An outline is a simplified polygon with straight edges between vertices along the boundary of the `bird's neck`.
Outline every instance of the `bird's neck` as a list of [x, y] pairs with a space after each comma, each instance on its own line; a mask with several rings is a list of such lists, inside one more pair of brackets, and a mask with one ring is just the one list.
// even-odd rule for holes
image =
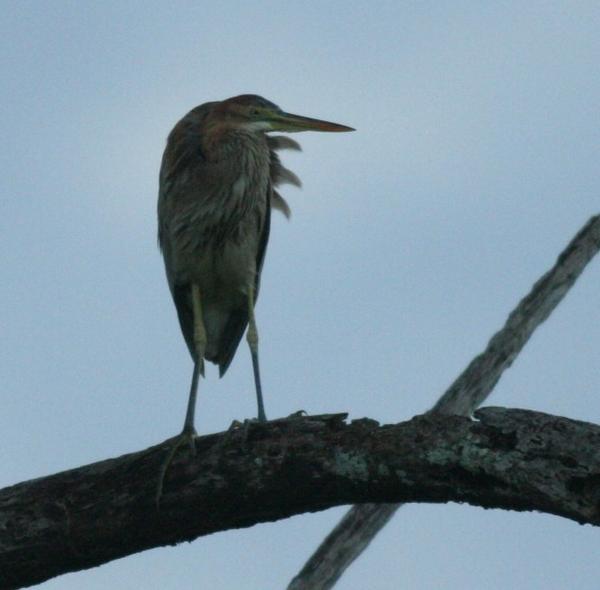
[[220, 122], [212, 125], [209, 124], [203, 137], [203, 151], [210, 160], [217, 161], [225, 159], [236, 158], [242, 159], [248, 156], [255, 158], [263, 154], [268, 154], [268, 150], [266, 138], [263, 132], [243, 129]]

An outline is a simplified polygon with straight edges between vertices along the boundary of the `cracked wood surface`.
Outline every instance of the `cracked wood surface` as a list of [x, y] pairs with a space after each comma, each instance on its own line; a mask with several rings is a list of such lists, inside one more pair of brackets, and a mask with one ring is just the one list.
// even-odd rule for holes
[[348, 503], [377, 502], [467, 502], [477, 506], [548, 512], [583, 523], [600, 525], [600, 426], [530, 411], [489, 408], [477, 412], [478, 421], [458, 416], [427, 414], [399, 424], [381, 426], [367, 419], [345, 423], [345, 414], [286, 418], [197, 439], [197, 456], [191, 457], [187, 449], [180, 451], [167, 474], [160, 511], [153, 505], [158, 473], [165, 451], [164, 443], [140, 452], [26, 482], [0, 490], [0, 589], [16, 588], [39, 583], [59, 574], [84, 569], [152, 547], [180, 542], [219, 531], [247, 526]]

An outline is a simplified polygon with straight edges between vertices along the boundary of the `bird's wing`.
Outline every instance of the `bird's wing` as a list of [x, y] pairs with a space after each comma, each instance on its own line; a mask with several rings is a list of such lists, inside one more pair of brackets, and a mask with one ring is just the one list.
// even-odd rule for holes
[[191, 302], [191, 290], [189, 284], [177, 283], [174, 270], [170, 223], [173, 218], [173, 208], [176, 201], [187, 191], [187, 187], [180, 184], [183, 179], [189, 179], [190, 175], [185, 172], [192, 169], [201, 161], [205, 161], [202, 151], [202, 138], [198, 131], [201, 122], [209, 113], [215, 103], [206, 103], [194, 109], [181, 119], [171, 132], [167, 141], [167, 146], [162, 158], [159, 180], [158, 215], [158, 242], [163, 254], [167, 279], [176, 309], [181, 329], [192, 358], [195, 357], [193, 337], [193, 314]]
[[[219, 374], [221, 378], [224, 375], [228, 368], [233, 358], [248, 323], [248, 313], [246, 308], [241, 308], [231, 313], [223, 332], [220, 349], [216, 361], [219, 366]], [[254, 298], [255, 304], [258, 297], [260, 285], [260, 281], [270, 230], [271, 208], [267, 207], [264, 221], [260, 236], [259, 245], [256, 260], [256, 273], [254, 289]], [[271, 195], [273, 188], [269, 185], [268, 190]]]
[[[187, 178], [186, 169], [191, 170], [199, 162], [205, 162], [206, 160], [202, 152], [202, 136], [197, 132], [201, 127], [201, 123], [206, 119], [216, 102], [209, 102], [194, 108], [179, 121], [172, 130], [167, 140], [167, 145], [163, 154], [160, 168], [159, 179], [158, 214], [158, 243], [166, 258], [169, 253], [164, 250], [169, 247], [167, 240], [168, 232], [166, 226], [170, 217], [170, 210], [176, 197], [176, 193], [181, 189], [178, 182], [183, 178]], [[170, 287], [172, 283], [167, 269], [167, 275]]]

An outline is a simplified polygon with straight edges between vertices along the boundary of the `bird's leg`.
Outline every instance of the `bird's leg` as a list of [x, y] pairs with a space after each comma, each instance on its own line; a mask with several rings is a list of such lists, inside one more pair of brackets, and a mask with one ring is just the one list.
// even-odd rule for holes
[[258, 335], [255, 318], [254, 309], [254, 285], [250, 285], [248, 289], [247, 303], [248, 305], [248, 320], [247, 339], [251, 353], [253, 367], [258, 409], [258, 422], [266, 422], [267, 418], [265, 413], [262, 392], [259, 367], [258, 350]]
[[191, 288], [194, 329], [194, 342], [196, 357], [194, 364], [193, 372], [184, 425], [181, 433], [172, 440], [172, 445], [168, 455], [161, 467], [155, 500], [158, 509], [162, 494], [165, 475], [179, 447], [185, 444], [189, 445], [191, 453], [195, 456], [195, 438], [197, 434], [194, 425], [194, 419], [199, 377], [204, 372], [204, 356], [207, 338], [203, 321], [201, 297], [199, 287], [194, 283]]
[[197, 394], [199, 375], [204, 373], [204, 357], [207, 341], [207, 336], [203, 320], [201, 296], [198, 285], [193, 284], [191, 288], [191, 293], [193, 313], [194, 335], [194, 343], [196, 356], [186, 415], [182, 433], [189, 433], [195, 436], [194, 420]]

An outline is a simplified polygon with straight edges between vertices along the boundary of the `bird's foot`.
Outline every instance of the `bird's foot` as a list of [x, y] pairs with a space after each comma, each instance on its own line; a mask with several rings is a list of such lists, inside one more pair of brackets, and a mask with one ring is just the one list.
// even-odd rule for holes
[[252, 428], [258, 425], [264, 424], [265, 422], [257, 418], [253, 418], [249, 419], [245, 419], [241, 422], [238, 420], [233, 420], [231, 424], [228, 429], [228, 433], [232, 434], [235, 433], [241, 433], [241, 448], [245, 450], [250, 436], [250, 432]]
[[236, 419], [234, 419], [231, 423], [227, 430], [229, 432], [234, 432], [238, 430], [243, 427], [244, 423]]
[[160, 505], [160, 501], [162, 496], [165, 477], [169, 467], [177, 451], [181, 446], [188, 445], [192, 456], [195, 456], [196, 452], [195, 441], [197, 434], [193, 427], [189, 428], [184, 427], [183, 431], [178, 435], [168, 440], [167, 443], [170, 448], [167, 457], [161, 465], [155, 498], [155, 504], [158, 511]]

